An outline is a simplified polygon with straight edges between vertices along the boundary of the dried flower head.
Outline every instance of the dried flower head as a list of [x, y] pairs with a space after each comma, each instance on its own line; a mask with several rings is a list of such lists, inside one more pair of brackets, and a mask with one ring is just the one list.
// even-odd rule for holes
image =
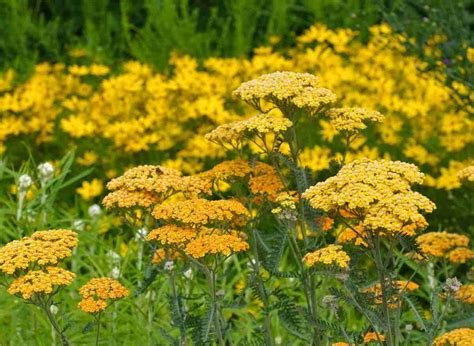
[[453, 295], [457, 292], [458, 292], [460, 288], [462, 285], [460, 281], [455, 277], [453, 278], [447, 278], [445, 282], [444, 282], [442, 286], [443, 290], [449, 294], [449, 295]]
[[127, 296], [129, 295], [129, 291], [116, 280], [109, 278], [96, 278], [92, 279], [80, 288], [79, 292], [82, 297], [81, 301], [78, 305], [81, 310], [88, 313], [99, 313], [105, 310], [112, 302]]
[[330, 244], [326, 247], [309, 253], [304, 256], [303, 260], [307, 265], [311, 267], [317, 263], [328, 265], [335, 265], [343, 269], [348, 268], [349, 263], [350, 259], [349, 255], [343, 250], [341, 245]]
[[49, 266], [42, 270], [38, 270], [30, 271], [24, 275], [17, 278], [11, 283], [8, 289], [8, 293], [15, 295], [20, 295], [23, 299], [27, 300], [31, 299], [33, 295], [44, 294], [49, 294], [59, 287], [57, 286], [62, 286], [71, 284], [75, 277], [75, 274], [62, 268]]

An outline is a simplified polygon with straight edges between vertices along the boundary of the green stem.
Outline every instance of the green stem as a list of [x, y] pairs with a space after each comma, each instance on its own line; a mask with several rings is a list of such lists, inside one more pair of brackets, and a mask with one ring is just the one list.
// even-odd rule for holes
[[100, 312], [97, 316], [97, 324], [96, 339], [96, 343], [95, 341], [96, 346], [100, 345], [99, 344], [100, 332], [101, 322], [100, 324], [101, 320], [101, 316], [102, 312]]
[[217, 336], [218, 344], [221, 346], [225, 345], [221, 328], [220, 317], [216, 294], [215, 270], [205, 267], [206, 269], [205, 271], [210, 291], [210, 296], [211, 310], [214, 324], [214, 328]]
[[372, 238], [374, 245], [374, 258], [376, 263], [377, 269], [379, 275], [379, 279], [381, 287], [382, 299], [382, 310], [385, 321], [386, 327], [386, 341], [388, 346], [393, 345], [393, 336], [392, 325], [390, 315], [390, 309], [387, 294], [387, 288], [386, 286], [387, 282], [387, 278], [381, 254], [380, 239], [379, 235], [374, 237], [376, 238]]
[[271, 318], [270, 311], [269, 298], [263, 281], [260, 272], [260, 261], [258, 253], [257, 241], [256, 239], [255, 230], [252, 228], [250, 232], [250, 237], [254, 259], [254, 271], [256, 274], [256, 278], [259, 289], [265, 309], [264, 308], [265, 322], [265, 327], [266, 339], [267, 345], [274, 346], [274, 341], [271, 329]]
[[177, 311], [180, 325], [179, 324], [181, 340], [181, 345], [185, 345], [187, 344], [186, 337], [186, 332], [184, 324], [184, 320], [178, 298], [175, 279], [174, 274], [174, 269], [169, 272], [168, 278], [169, 276], [169, 281], [172, 293], [173, 304], [175, 305], [175, 310]]
[[45, 312], [52, 326], [61, 339], [61, 344], [64, 346], [68, 346], [69, 342], [66, 336], [59, 326], [54, 315], [53, 314], [50, 309], [51, 305], [52, 304], [42, 304], [41, 306], [42, 308]]

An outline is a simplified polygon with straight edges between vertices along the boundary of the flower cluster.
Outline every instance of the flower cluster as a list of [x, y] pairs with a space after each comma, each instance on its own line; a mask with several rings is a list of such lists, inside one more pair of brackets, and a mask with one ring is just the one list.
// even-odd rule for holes
[[329, 116], [331, 124], [339, 131], [344, 131], [350, 133], [357, 132], [366, 128], [366, 123], [370, 121], [375, 122], [381, 122], [385, 118], [379, 112], [375, 111], [367, 110], [363, 108], [347, 108], [333, 108], [328, 111], [327, 114]]
[[474, 165], [471, 165], [460, 170], [457, 174], [458, 179], [463, 183], [465, 184], [472, 183], [474, 182]]
[[330, 244], [326, 247], [309, 253], [304, 256], [303, 260], [309, 267], [313, 266], [317, 263], [321, 263], [325, 265], [335, 265], [339, 267], [344, 269], [348, 267], [350, 260], [349, 255], [343, 250], [341, 245]]
[[10, 275], [16, 273], [16, 271], [28, 269], [31, 264], [36, 264], [40, 266], [54, 264], [58, 264], [59, 260], [71, 256], [73, 248], [78, 245], [77, 233], [69, 230], [50, 230], [48, 231], [37, 231], [30, 237], [25, 237], [19, 240], [15, 240], [0, 248], [0, 270]]
[[38, 231], [32, 234], [32, 236], [13, 241], [0, 248], [0, 270], [9, 275], [15, 276], [15, 278], [8, 288], [8, 292], [13, 295], [19, 295], [26, 300], [34, 299], [39, 294], [51, 294], [61, 286], [69, 285], [75, 278], [75, 274], [57, 266], [61, 260], [72, 255], [72, 249], [78, 245], [77, 233], [70, 230], [59, 229], [59, 230]]
[[[409, 281], [399, 281], [401, 280], [393, 282], [387, 283], [388, 288], [395, 291], [391, 292], [392, 296], [388, 298], [388, 306], [393, 309], [398, 307], [398, 301], [399, 303], [398, 295], [399, 295], [406, 291], [410, 292], [415, 290], [419, 288], [419, 285], [413, 282]], [[380, 283], [377, 284], [368, 288], [364, 289], [364, 292], [372, 294], [375, 296], [375, 301], [378, 305], [383, 303], [382, 292], [382, 287]]]
[[256, 137], [262, 142], [255, 142], [264, 147], [268, 147], [273, 148], [273, 143], [268, 144], [267, 135], [272, 135], [273, 140], [279, 135], [288, 130], [293, 124], [289, 119], [281, 117], [276, 117], [269, 114], [259, 114], [246, 120], [238, 121], [222, 125], [213, 130], [205, 136], [206, 139], [217, 144], [222, 145], [228, 144], [237, 149], [245, 140], [254, 141]]
[[374, 161], [366, 159], [347, 164], [334, 176], [306, 190], [303, 195], [310, 203], [313, 208], [318, 208], [330, 213], [337, 213], [341, 210], [349, 211], [357, 217], [367, 230], [391, 233], [406, 232], [406, 226], [413, 226], [409, 233], [413, 234], [414, 230], [424, 228], [428, 225], [421, 211], [432, 212], [435, 206], [428, 198], [411, 190], [411, 184], [423, 182], [423, 176], [415, 165], [401, 162], [382, 161]]
[[161, 166], [143, 165], [128, 170], [121, 176], [110, 181], [106, 186], [111, 192], [104, 198], [103, 203], [107, 208], [117, 207], [122, 208], [129, 208], [137, 206], [147, 208], [156, 204], [162, 202], [174, 194], [181, 193], [188, 197], [196, 197], [201, 194], [210, 194], [210, 183], [203, 179], [197, 176], [182, 176], [180, 172], [174, 169], [166, 168]]
[[281, 192], [283, 193], [279, 193], [275, 199], [275, 202], [278, 206], [272, 209], [271, 212], [277, 215], [279, 219], [285, 220], [296, 221], [297, 217], [297, 213], [296, 211], [298, 199], [294, 194], [286, 192]]
[[246, 241], [243, 233], [236, 231], [229, 231], [223, 232], [217, 228], [197, 227], [181, 227], [174, 224], [169, 224], [153, 230], [146, 236], [146, 241], [156, 241], [165, 246], [169, 246], [185, 253], [194, 258], [201, 258], [209, 254], [222, 254], [226, 256], [230, 254], [248, 250], [249, 245]]
[[75, 278], [75, 274], [62, 268], [56, 267], [47, 267], [43, 270], [36, 270], [30, 271], [16, 279], [12, 282], [8, 289], [8, 293], [15, 295], [20, 295], [23, 299], [27, 300], [31, 299], [34, 294], [49, 294], [53, 293], [53, 290], [59, 286], [70, 285]]
[[474, 304], [474, 284], [465, 284], [467, 285], [462, 285], [456, 293], [455, 296], [456, 300], [457, 300], [470, 304]]
[[430, 232], [420, 235], [416, 239], [418, 244], [423, 254], [437, 258], [445, 258], [454, 263], [464, 263], [469, 260], [474, 259], [474, 252], [466, 247], [469, 245], [470, 240], [467, 236], [453, 233], [449, 233], [444, 231], [445, 232]]
[[261, 101], [264, 100], [273, 103], [282, 110], [288, 109], [288, 107], [294, 107], [307, 110], [311, 113], [317, 113], [322, 107], [336, 101], [336, 96], [330, 90], [319, 86], [319, 78], [308, 73], [282, 72], [273, 72], [275, 73], [265, 74], [253, 80], [241, 84], [241, 86], [234, 91], [234, 94], [258, 109], [262, 108]]
[[235, 200], [217, 200], [195, 199], [189, 199], [189, 200], [166, 203], [158, 205], [153, 209], [152, 214], [155, 219], [170, 222], [182, 224], [203, 226], [210, 225], [240, 225], [248, 218], [249, 214], [248, 210], [239, 202]]
[[112, 302], [125, 297], [129, 295], [128, 290], [116, 280], [109, 278], [96, 278], [92, 279], [80, 288], [79, 292], [82, 297], [82, 301], [78, 304], [79, 308], [85, 312], [95, 314], [104, 311]]
[[448, 332], [436, 338], [433, 343], [434, 346], [472, 346], [472, 342], [474, 339], [474, 329], [468, 328], [458, 328], [460, 329], [455, 329]]

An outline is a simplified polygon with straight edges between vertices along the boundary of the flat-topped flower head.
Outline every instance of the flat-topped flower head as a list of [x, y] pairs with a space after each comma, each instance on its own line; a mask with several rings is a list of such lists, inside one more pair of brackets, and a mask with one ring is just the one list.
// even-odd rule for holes
[[474, 329], [468, 328], [458, 328], [445, 333], [435, 339], [433, 343], [434, 346], [472, 346], [474, 338]]
[[248, 250], [249, 246], [243, 233], [233, 230], [224, 231], [216, 228], [198, 227], [181, 227], [173, 224], [169, 224], [153, 230], [146, 237], [146, 241], [157, 241], [162, 245], [171, 247], [174, 249], [180, 250], [192, 257], [197, 259], [212, 254], [221, 254], [225, 256], [235, 253]]
[[175, 224], [169, 224], [158, 228], [151, 230], [149, 234], [144, 238], [148, 241], [157, 241], [164, 245], [178, 245], [186, 243], [192, 239], [196, 238], [197, 234], [197, 229], [192, 227], [185, 227], [179, 226]]
[[228, 256], [234, 253], [245, 251], [249, 249], [249, 245], [245, 239], [243, 234], [238, 232], [223, 233], [218, 230], [214, 230], [213, 232], [202, 232], [194, 239], [187, 243], [184, 249], [184, 252], [196, 259], [201, 258], [207, 255], [214, 255], [219, 254], [224, 256]]
[[380, 335], [380, 333], [377, 338], [377, 334], [374, 332], [369, 332], [364, 335], [364, 343], [377, 342], [378, 342], [380, 338], [380, 341], [385, 341], [385, 339], [384, 335]]
[[460, 182], [464, 185], [474, 185], [474, 165], [472, 165], [462, 169], [458, 172], [457, 176]]
[[201, 194], [210, 194], [211, 183], [197, 176], [182, 176], [178, 170], [167, 168], [160, 166], [144, 165], [135, 167], [127, 171], [121, 176], [110, 181], [106, 186], [111, 192], [104, 198], [103, 203], [106, 208], [111, 208], [115, 207], [122, 208], [142, 207], [147, 208], [165, 200], [171, 196], [178, 193], [182, 193], [186, 196], [194, 198]]
[[248, 175], [252, 172], [252, 168], [249, 161], [240, 159], [230, 160], [224, 161], [216, 165], [212, 168], [204, 172], [199, 175], [203, 178], [213, 182], [218, 181], [228, 181], [233, 179], [246, 177]]
[[269, 142], [284, 132], [294, 124], [289, 119], [282, 117], [276, 117], [269, 114], [259, 114], [245, 120], [237, 121], [219, 126], [204, 136], [207, 140], [223, 146], [229, 145], [233, 148], [238, 148], [247, 141], [252, 141], [259, 145], [273, 147], [273, 143]]
[[128, 296], [129, 292], [121, 283], [114, 279], [110, 278], [96, 278], [92, 279], [80, 288], [79, 292], [82, 297], [81, 301], [78, 305], [81, 310], [88, 313], [99, 313], [105, 310], [112, 302]]
[[331, 124], [334, 126], [336, 130], [350, 133], [355, 133], [366, 128], [368, 122], [379, 122], [383, 121], [384, 117], [383, 115], [376, 111], [369, 110], [362, 108], [333, 108], [327, 111], [327, 115], [329, 116]]
[[153, 209], [152, 214], [155, 219], [167, 222], [172, 222], [180, 224], [198, 226], [214, 225], [225, 226], [232, 226], [241, 225], [249, 216], [249, 211], [239, 202], [235, 200], [216, 200], [194, 199], [189, 200], [166, 203], [157, 206]]
[[334, 265], [340, 268], [344, 269], [348, 268], [349, 263], [350, 259], [349, 255], [343, 250], [341, 245], [330, 244], [326, 247], [309, 253], [304, 256], [303, 260], [309, 267], [313, 266], [318, 263], [325, 265]]
[[[441, 258], [442, 257], [448, 256], [448, 253], [457, 248], [466, 248], [469, 244], [470, 240], [469, 237], [459, 234], [444, 232], [430, 232], [420, 235], [416, 239], [418, 244], [422, 252], [426, 255], [437, 257]], [[455, 252], [453, 255], [453, 259], [457, 257]]]
[[75, 274], [62, 268], [49, 266], [42, 270], [38, 270], [30, 271], [24, 275], [17, 278], [11, 283], [8, 289], [8, 293], [21, 296], [23, 299], [27, 300], [31, 299], [34, 295], [49, 294], [51, 293], [60, 286], [70, 285], [75, 278]]
[[10, 275], [14, 274], [18, 270], [26, 270], [31, 264], [35, 264], [41, 266], [53, 264], [57, 264], [62, 259], [72, 255], [72, 249], [78, 245], [77, 233], [72, 230], [61, 230], [37, 231], [30, 237], [25, 237], [19, 240], [15, 240], [0, 248], [0, 270]]
[[306, 110], [312, 114], [316, 113], [324, 106], [334, 102], [337, 98], [330, 90], [320, 87], [318, 77], [308, 73], [282, 72], [273, 72], [275, 73], [265, 74], [253, 80], [241, 84], [241, 86], [234, 91], [234, 94], [257, 109], [262, 110], [262, 100], [270, 102], [274, 104], [281, 109], [284, 113], [290, 109], [297, 108]]
[[397, 161], [373, 160], [364, 159], [354, 161], [346, 165], [334, 176], [309, 188], [304, 192], [303, 197], [308, 200], [313, 208], [320, 209], [329, 213], [339, 214], [341, 210], [354, 216], [362, 223], [367, 231], [377, 231], [381, 233], [408, 233], [413, 234], [418, 229], [426, 228], [427, 223], [421, 212], [432, 212], [435, 206], [428, 198], [411, 190], [411, 184], [423, 182], [423, 175], [415, 165]]
[[[414, 291], [420, 287], [417, 283], [410, 281], [406, 281], [400, 280], [392, 282], [391, 288], [396, 291], [392, 292], [392, 297], [388, 297], [389, 308], [397, 308], [398, 306], [399, 300], [397, 295], [399, 295], [405, 292], [410, 292]], [[372, 286], [363, 290], [364, 292], [373, 294], [375, 297], [375, 304], [383, 304], [382, 292], [382, 288], [380, 282]]]
[[456, 293], [455, 296], [456, 300], [469, 304], [474, 304], [474, 284], [465, 284], [467, 285], [462, 285]]
[[214, 184], [219, 181], [230, 182], [239, 178], [248, 185], [250, 192], [256, 196], [263, 197], [273, 200], [280, 191], [284, 190], [285, 187], [275, 169], [271, 166], [263, 162], [258, 161], [254, 163], [243, 160], [232, 160], [222, 162], [211, 169], [200, 174], [201, 177], [210, 181]]

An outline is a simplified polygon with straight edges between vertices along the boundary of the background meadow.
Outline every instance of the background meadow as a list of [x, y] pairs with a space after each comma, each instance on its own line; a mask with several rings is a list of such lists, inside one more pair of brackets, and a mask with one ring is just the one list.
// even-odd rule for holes
[[[78, 309], [80, 287], [93, 277], [113, 277], [129, 290], [129, 295], [109, 307], [100, 319], [100, 345], [219, 344], [217, 328], [210, 313], [208, 280], [191, 259], [175, 258], [169, 247], [160, 260], [156, 252], [161, 245], [144, 239], [151, 229], [163, 225], [149, 220], [146, 208], [105, 208], [101, 202], [110, 191], [106, 183], [138, 165], [155, 165], [180, 171], [184, 176], [213, 177], [211, 200], [240, 200], [253, 214], [245, 226], [251, 250], [229, 256], [216, 271], [218, 278], [213, 295], [219, 302], [221, 320], [228, 344], [330, 344], [350, 340], [362, 344], [373, 328], [335, 287], [368, 287], [377, 282], [375, 277], [362, 277], [377, 266], [364, 256], [360, 246], [340, 240], [344, 225], [324, 211], [302, 202], [302, 224], [289, 226], [271, 211], [284, 205], [264, 179], [260, 191], [239, 177], [218, 180], [211, 169], [222, 162], [239, 159], [254, 164], [259, 161], [280, 167], [288, 182], [287, 191], [301, 195], [308, 187], [336, 175], [344, 165], [361, 159], [402, 161], [415, 164], [424, 174], [423, 182], [414, 188], [438, 206], [426, 216], [428, 226], [417, 233], [452, 232], [472, 240], [473, 198], [472, 174], [474, 133], [473, 64], [473, 1], [329, 1], [303, 0], [155, 1], [21, 1], [0, 0], [0, 190], [1, 246], [42, 229], [69, 229], [78, 232], [79, 244], [62, 265], [77, 275], [74, 281], [54, 296], [55, 315], [72, 345], [95, 344], [97, 327], [94, 316]], [[338, 95], [333, 107], [360, 107], [378, 111], [386, 118], [381, 122], [369, 123], [349, 140], [344, 131], [336, 129], [326, 112], [316, 116], [298, 115], [297, 141], [275, 132], [264, 139], [277, 142], [279, 150], [263, 153], [255, 142], [240, 143], [237, 150], [228, 150], [205, 136], [218, 126], [254, 117], [256, 110], [233, 93], [242, 83], [279, 70], [318, 75], [321, 85]], [[395, 259], [394, 278], [414, 282], [420, 287], [405, 297], [398, 323], [399, 333], [385, 344], [428, 344], [445, 332], [459, 328], [474, 328], [472, 302], [474, 275], [472, 245], [463, 243], [461, 259], [450, 257], [447, 249], [422, 263], [404, 253], [417, 250], [415, 236], [399, 240], [398, 249], [389, 248]], [[8, 275], [3, 272], [0, 296], [0, 345], [36, 345], [59, 344], [61, 340], [40, 308], [6, 292]], [[340, 284], [341, 268], [307, 274], [292, 254], [291, 232], [305, 253], [335, 242], [346, 245], [354, 267], [349, 276], [354, 286]], [[318, 295], [319, 318], [309, 319], [299, 279], [305, 275], [313, 276]], [[447, 279], [455, 277], [467, 288], [468, 295], [445, 304], [441, 293]], [[277, 119], [286, 118], [285, 109], [265, 99], [260, 106]], [[338, 296], [338, 309], [331, 308], [326, 296]], [[24, 174], [31, 176], [32, 182], [21, 186]], [[50, 162], [51, 174], [39, 165]], [[263, 258], [256, 270], [255, 256]], [[291, 156], [297, 142], [297, 158]], [[458, 175], [466, 167], [467, 177]], [[271, 341], [264, 336], [271, 329]]]

